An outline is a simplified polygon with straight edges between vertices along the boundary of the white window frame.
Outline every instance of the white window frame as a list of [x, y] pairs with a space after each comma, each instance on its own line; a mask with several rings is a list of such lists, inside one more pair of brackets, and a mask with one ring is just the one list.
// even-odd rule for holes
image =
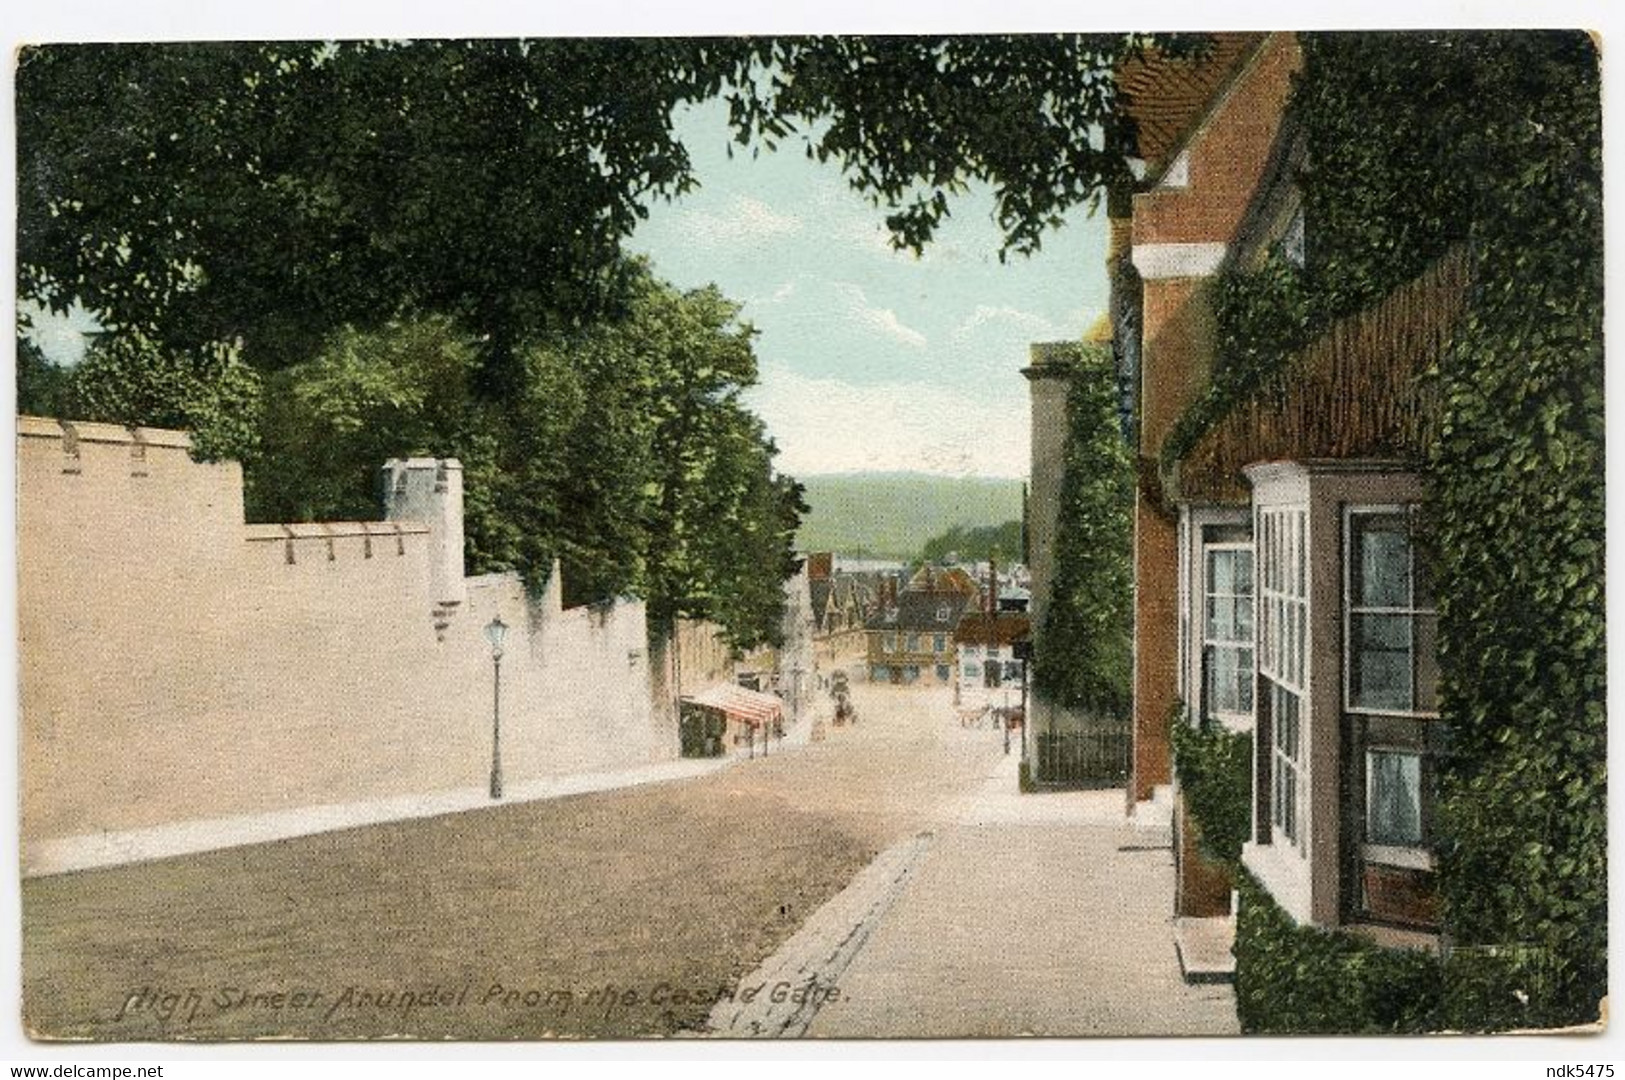
[[[1308, 593], [1309, 507], [1305, 504], [1273, 504], [1256, 507], [1254, 527], [1255, 663], [1258, 675], [1297, 700], [1295, 757], [1283, 752], [1281, 718], [1272, 698], [1270, 709], [1270, 821], [1272, 842], [1277, 833], [1301, 854], [1307, 854], [1309, 786], [1307, 746], [1308, 729], [1313, 720], [1308, 693], [1311, 619]], [[1293, 791], [1290, 819], [1283, 811], [1279, 797], [1283, 775], [1292, 777]], [[1278, 623], [1284, 628], [1278, 641], [1274, 632]]]
[[[1199, 621], [1200, 629], [1197, 654], [1201, 659], [1198, 669], [1204, 678], [1195, 695], [1204, 719], [1209, 716], [1222, 722], [1241, 723], [1250, 722], [1256, 709], [1256, 685], [1254, 689], [1254, 710], [1238, 711], [1208, 711], [1206, 676], [1207, 670], [1206, 659], [1209, 648], [1245, 649], [1253, 654], [1249, 674], [1255, 682], [1258, 669], [1259, 639], [1257, 577], [1257, 556], [1254, 543], [1247, 541], [1217, 541], [1200, 545], [1200, 592], [1202, 605]], [[1210, 599], [1214, 597], [1209, 576], [1209, 552], [1245, 552], [1252, 556], [1254, 592], [1246, 598], [1252, 606], [1253, 637], [1247, 645], [1231, 639], [1219, 640], [1209, 638], [1207, 609]], [[1188, 657], [1182, 660], [1181, 671], [1185, 672], [1189, 664]], [[1182, 617], [1188, 618], [1186, 605], [1181, 604]], [[1239, 594], [1226, 594], [1232, 600], [1241, 598]], [[1185, 633], [1181, 634], [1181, 644], [1184, 648]]]
[[1187, 715], [1193, 720], [1195, 710], [1188, 708], [1193, 698], [1189, 684], [1191, 640], [1190, 614], [1191, 608], [1190, 555], [1193, 531], [1190, 512], [1181, 512], [1177, 533], [1178, 555], [1178, 583], [1177, 590], [1178, 622], [1176, 694], [1187, 707]]
[[1367, 861], [1425, 869], [1432, 869], [1432, 861], [1426, 843], [1426, 814], [1422, 806], [1422, 793], [1420, 789], [1425, 783], [1426, 754], [1419, 749], [1395, 747], [1384, 745], [1369, 745], [1364, 748], [1366, 804], [1362, 828], [1369, 837], [1371, 813], [1374, 804], [1375, 772], [1371, 764], [1372, 754], [1399, 755], [1416, 758], [1419, 790], [1417, 803], [1418, 827], [1423, 834], [1421, 843], [1391, 843], [1363, 842], [1362, 855]]
[[1342, 697], [1344, 713], [1372, 716], [1384, 716], [1420, 719], [1439, 719], [1439, 710], [1380, 708], [1354, 704], [1352, 679], [1353, 663], [1353, 617], [1358, 614], [1403, 615], [1412, 618], [1412, 646], [1413, 666], [1416, 646], [1415, 620], [1420, 616], [1437, 618], [1437, 607], [1420, 608], [1415, 605], [1415, 578], [1416, 556], [1414, 543], [1410, 545], [1410, 603], [1404, 607], [1355, 607], [1353, 600], [1353, 520], [1360, 515], [1382, 516], [1405, 515], [1411, 519], [1413, 531], [1418, 503], [1392, 503], [1388, 504], [1351, 504], [1343, 507], [1342, 522], [1343, 603], [1342, 622], [1343, 651], [1342, 656], [1343, 678]]

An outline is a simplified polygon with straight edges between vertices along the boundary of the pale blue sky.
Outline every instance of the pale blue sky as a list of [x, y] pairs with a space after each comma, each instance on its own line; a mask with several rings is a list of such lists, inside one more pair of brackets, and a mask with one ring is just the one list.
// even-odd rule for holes
[[781, 470], [798, 475], [862, 470], [911, 470], [953, 475], [1024, 476], [1029, 456], [1027, 385], [1020, 375], [1030, 342], [1079, 338], [1105, 307], [1105, 221], [1078, 210], [1064, 229], [1047, 235], [1042, 253], [1000, 264], [991, 190], [976, 190], [952, 203], [952, 216], [921, 259], [888, 249], [882, 212], [850, 189], [834, 164], [807, 160], [800, 138], [788, 140], [774, 153], [728, 155], [724, 108], [710, 104], [686, 111], [678, 120], [702, 187], [672, 203], [656, 203], [629, 246], [652, 257], [656, 273], [685, 288], [713, 282], [744, 307], [744, 316], [760, 330], [761, 385], [747, 397], [779, 444]]
[[[949, 475], [1024, 476], [1029, 453], [1026, 383], [1019, 375], [1030, 342], [1077, 338], [1105, 308], [1104, 222], [1077, 210], [1067, 228], [1048, 234], [1042, 253], [1000, 264], [991, 192], [983, 187], [953, 201], [951, 217], [921, 258], [889, 249], [881, 211], [850, 189], [834, 164], [807, 160], [799, 137], [756, 157], [738, 149], [730, 159], [724, 107], [712, 103], [686, 110], [678, 120], [702, 187], [673, 203], [657, 202], [628, 246], [651, 256], [657, 273], [684, 288], [713, 283], [744, 306], [744, 316], [760, 330], [761, 383], [746, 400], [763, 417], [780, 448], [779, 468], [794, 475], [870, 470], [926, 472]], [[93, 318], [79, 311], [70, 318], [37, 318], [36, 338], [58, 362], [77, 362]]]

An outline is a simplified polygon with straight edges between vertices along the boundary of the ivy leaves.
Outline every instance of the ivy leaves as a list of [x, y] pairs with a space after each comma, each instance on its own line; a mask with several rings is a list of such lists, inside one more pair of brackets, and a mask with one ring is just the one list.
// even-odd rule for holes
[[1133, 468], [1117, 423], [1115, 378], [1109, 352], [1084, 345], [1071, 378], [1067, 402], [1068, 423], [1050, 605], [1036, 641], [1035, 686], [1059, 705], [1117, 715], [1127, 714], [1131, 698], [1132, 654], [1132, 542]]

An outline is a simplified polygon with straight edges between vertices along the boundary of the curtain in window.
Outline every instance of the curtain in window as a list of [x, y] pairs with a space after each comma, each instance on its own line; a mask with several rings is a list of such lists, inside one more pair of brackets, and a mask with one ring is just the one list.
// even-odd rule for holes
[[1421, 781], [1420, 758], [1417, 754], [1374, 750], [1368, 753], [1369, 791], [1367, 838], [1370, 843], [1394, 846], [1413, 846], [1422, 843], [1421, 810]]

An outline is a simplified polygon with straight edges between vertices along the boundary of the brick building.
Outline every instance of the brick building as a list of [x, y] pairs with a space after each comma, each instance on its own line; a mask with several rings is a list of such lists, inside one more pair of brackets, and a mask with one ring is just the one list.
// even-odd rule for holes
[[1132, 809], [1169, 792], [1176, 862], [1176, 915], [1182, 920], [1225, 920], [1231, 909], [1231, 880], [1201, 856], [1178, 792], [1170, 755], [1170, 717], [1252, 734], [1254, 819], [1242, 862], [1287, 912], [1304, 924], [1353, 928], [1388, 942], [1424, 943], [1435, 922], [1425, 778], [1439, 745], [1430, 575], [1412, 537], [1423, 493], [1416, 469], [1431, 435], [1432, 407], [1415, 389], [1415, 376], [1442, 348], [1465, 295], [1460, 261], [1451, 258], [1373, 307], [1342, 322], [1287, 363], [1268, 388], [1208, 429], [1174, 462], [1164, 450], [1177, 422], [1209, 384], [1216, 361], [1215, 301], [1219, 275], [1279, 258], [1302, 264], [1308, 234], [1293, 176], [1303, 147], [1284, 110], [1302, 56], [1293, 34], [1221, 34], [1202, 58], [1140, 58], [1120, 74], [1138, 127], [1142, 180], [1111, 198], [1112, 318], [1127, 424], [1136, 451], [1134, 743], [1128, 798]]

